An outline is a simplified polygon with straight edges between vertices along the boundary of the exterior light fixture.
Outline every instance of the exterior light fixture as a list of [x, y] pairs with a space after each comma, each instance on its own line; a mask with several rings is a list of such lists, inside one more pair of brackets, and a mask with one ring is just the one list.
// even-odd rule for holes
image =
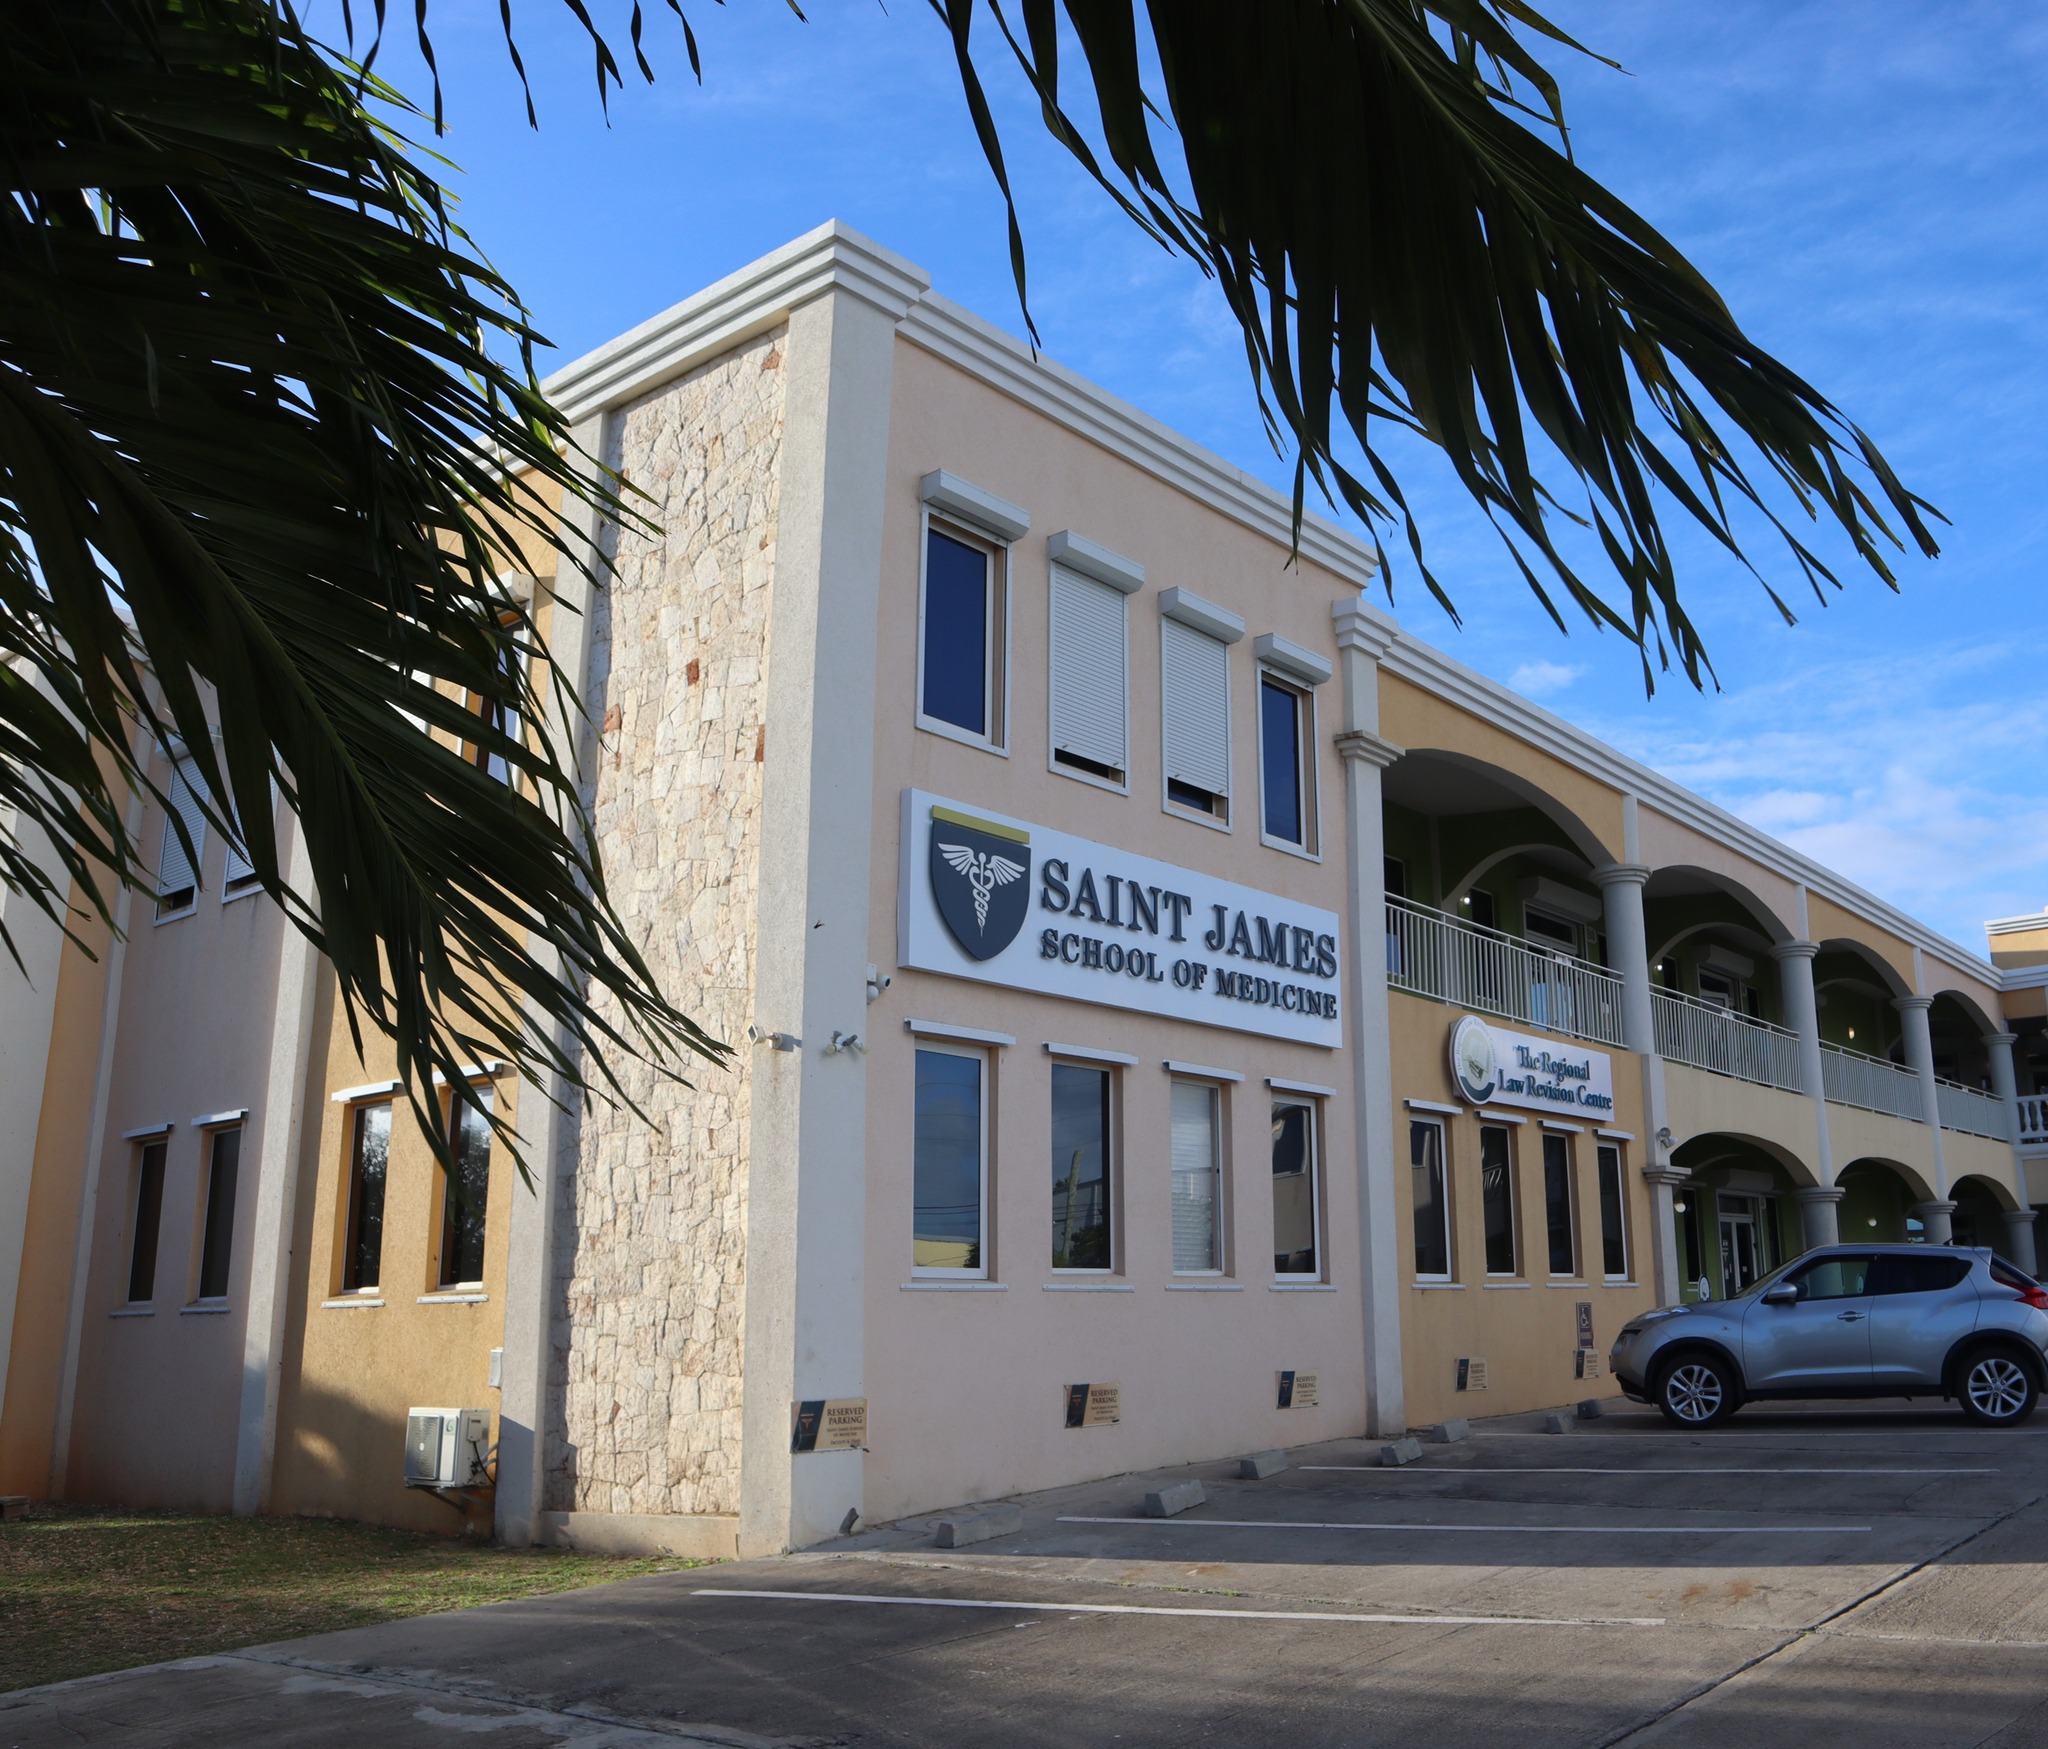
[[1674, 1213], [1681, 1214], [1687, 1212], [1688, 1205], [1682, 1200], [1675, 1200], [1673, 1204]]

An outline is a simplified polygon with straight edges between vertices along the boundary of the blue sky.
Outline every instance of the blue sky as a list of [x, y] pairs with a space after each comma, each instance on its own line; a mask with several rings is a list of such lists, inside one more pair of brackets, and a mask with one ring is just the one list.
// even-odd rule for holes
[[[1579, 623], [1561, 637], [1431, 457], [1409, 453], [1405, 475], [1436, 564], [1466, 618], [1460, 631], [1397, 564], [1394, 608], [1408, 626], [1981, 950], [1981, 921], [2048, 903], [2048, 615], [2034, 569], [2043, 545], [2048, 366], [2048, 11], [2009, 0], [1931, 6], [1894, 0], [1719, 0], [1713, 7], [1555, 0], [1552, 15], [1627, 71], [1554, 55], [1582, 163], [1648, 216], [1716, 281], [1746, 329], [1829, 395], [1876, 439], [1906, 482], [1950, 517], [1938, 562], [1904, 561], [1899, 595], [1857, 572], [1823, 611], [1766, 543], [1756, 549], [1801, 616], [1787, 629], [1754, 583], [1698, 541], [1681, 540], [1682, 576], [1722, 684], [1698, 696], [1673, 676], [1647, 701], [1630, 648]], [[463, 221], [522, 293], [564, 362], [830, 216], [844, 220], [927, 267], [939, 291], [1019, 331], [999, 203], [968, 126], [944, 33], [919, 1], [819, 0], [801, 25], [775, 0], [688, 6], [706, 61], [703, 87], [691, 81], [678, 27], [657, 0], [647, 7], [656, 85], [630, 83], [601, 117], [587, 53], [557, 0], [517, 0], [515, 11], [542, 118], [530, 133], [489, 0], [435, 0], [430, 16], [444, 74]], [[996, 78], [1031, 257], [1033, 311], [1047, 352], [1282, 487], [1290, 475], [1260, 433], [1233, 328], [1200, 274], [1144, 241], [1041, 133], [1014, 86]], [[421, 96], [417, 67], [394, 48], [380, 65]], [[592, 7], [624, 43], [624, 7]]]

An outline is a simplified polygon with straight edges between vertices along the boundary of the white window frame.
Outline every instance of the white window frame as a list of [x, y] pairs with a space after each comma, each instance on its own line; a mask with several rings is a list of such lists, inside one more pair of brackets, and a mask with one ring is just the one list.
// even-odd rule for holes
[[1323, 1124], [1322, 1101], [1316, 1098], [1274, 1090], [1271, 1102], [1274, 1107], [1299, 1107], [1308, 1113], [1308, 1174], [1310, 1181], [1310, 1206], [1316, 1265], [1312, 1271], [1274, 1272], [1275, 1280], [1283, 1282], [1324, 1281], [1328, 1279], [1328, 1257], [1321, 1196], [1323, 1173], [1321, 1141]]
[[[234, 816], [238, 832], [226, 838], [226, 857], [223, 870], [223, 885], [220, 903], [224, 906], [252, 896], [262, 891], [261, 882], [243, 850], [239, 835], [239, 816]], [[279, 793], [274, 777], [268, 787], [274, 833]]]
[[[1132, 751], [1130, 597], [1144, 586], [1143, 567], [1067, 529], [1049, 537], [1047, 584], [1047, 770], [1117, 794], [1129, 795]], [[1115, 592], [1123, 618], [1122, 728], [1123, 762], [1119, 779], [1112, 779], [1060, 761], [1056, 744], [1058, 651], [1056, 617], [1057, 573], [1064, 571], [1078, 580]]]
[[[1452, 1174], [1449, 1147], [1449, 1127], [1442, 1117], [1434, 1115], [1419, 1115], [1410, 1111], [1410, 1141], [1408, 1170], [1412, 1174], [1414, 1167], [1412, 1159], [1414, 1128], [1419, 1125], [1435, 1130], [1438, 1141], [1437, 1155], [1442, 1187], [1441, 1213], [1443, 1248], [1446, 1267], [1442, 1273], [1415, 1271], [1413, 1278], [1417, 1282], [1450, 1283], [1456, 1280], [1456, 1263], [1452, 1201]], [[1409, 1244], [1408, 1249], [1411, 1263], [1414, 1255], [1414, 1224], [1416, 1212], [1411, 1194]]]
[[[1005, 758], [1009, 757], [1014, 563], [1016, 542], [956, 516], [935, 512], [927, 505], [921, 512], [918, 539], [918, 584], [917, 651], [914, 714], [915, 728]], [[930, 534], [935, 526], [950, 538], [981, 551], [988, 557], [990, 586], [995, 599], [988, 617], [989, 636], [1000, 647], [985, 651], [990, 733], [981, 737], [948, 721], [926, 715], [923, 708], [926, 668], [926, 609]]]
[[206, 1244], [211, 1225], [215, 1154], [220, 1137], [229, 1132], [239, 1132], [242, 1143], [247, 1141], [246, 1113], [238, 1113], [218, 1121], [197, 1125], [201, 1140], [196, 1227], [190, 1265], [191, 1292], [186, 1305], [218, 1308], [229, 1304], [238, 1225], [243, 1203], [240, 1146], [238, 1142], [236, 1187], [228, 1212], [228, 1284], [220, 1294], [208, 1295], [203, 1292]]
[[[1235, 808], [1233, 764], [1235, 717], [1229, 648], [1244, 636], [1244, 623], [1238, 616], [1176, 588], [1161, 591], [1159, 651], [1160, 693], [1161, 809], [1166, 815], [1228, 834], [1234, 830]], [[1218, 795], [1223, 807], [1220, 814], [1208, 813], [1175, 800], [1168, 791], [1171, 778], [1166, 755], [1166, 716], [1169, 699], [1166, 652], [1168, 620], [1179, 622], [1185, 629], [1215, 639], [1225, 650], [1224, 688], [1225, 789]]]
[[[1074, 1278], [1087, 1279], [1115, 1278], [1123, 1273], [1124, 1253], [1122, 1178], [1123, 1135], [1121, 1118], [1123, 1099], [1122, 1064], [1091, 1055], [1083, 1055], [1067, 1047], [1047, 1045], [1050, 1068], [1066, 1067], [1103, 1073], [1107, 1080], [1108, 1108], [1105, 1141], [1105, 1197], [1110, 1229], [1110, 1263], [1094, 1268], [1048, 1265], [1048, 1273], [1056, 1279]], [[1051, 1103], [1051, 1074], [1046, 1081], [1048, 1109]]]
[[[911, 1218], [913, 1254], [910, 1273], [914, 1279], [955, 1280], [990, 1280], [990, 1110], [993, 1095], [994, 1051], [929, 1035], [918, 1035], [913, 1038], [911, 1105], [912, 1137]], [[916, 1056], [923, 1053], [963, 1057], [981, 1065], [978, 1135], [978, 1267], [956, 1268], [916, 1264], [915, 1258], [915, 1157], [916, 1117], [915, 1100]]]
[[[1625, 1283], [1632, 1280], [1627, 1165], [1623, 1144], [1617, 1140], [1596, 1137], [1596, 1199], [1603, 1212], [1602, 1241], [1602, 1280], [1609, 1283]], [[1618, 1274], [1607, 1271], [1605, 1263], [1604, 1185], [1601, 1181], [1601, 1158], [1610, 1152], [1615, 1158], [1619, 1208], [1619, 1226], [1622, 1254], [1622, 1271]]]
[[[1259, 819], [1260, 842], [1263, 846], [1313, 862], [1321, 862], [1320, 789], [1317, 765], [1317, 687], [1272, 662], [1262, 661], [1256, 664], [1258, 745]], [[1300, 792], [1304, 842], [1296, 843], [1270, 834], [1266, 827], [1266, 765], [1264, 738], [1263, 688], [1269, 680], [1295, 698], [1298, 735], [1298, 761], [1296, 777]]]
[[[1525, 1209], [1520, 1193], [1520, 1151], [1516, 1144], [1516, 1131], [1513, 1123], [1491, 1121], [1480, 1124], [1479, 1179], [1479, 1205], [1482, 1272], [1487, 1280], [1495, 1282], [1527, 1280], [1526, 1233], [1522, 1219]], [[1495, 1272], [1486, 1253], [1486, 1231], [1487, 1199], [1485, 1181], [1485, 1136], [1488, 1130], [1499, 1130], [1506, 1144], [1506, 1168], [1504, 1178], [1507, 1194], [1509, 1232], [1514, 1268], [1505, 1272]]]
[[[1169, 1083], [1168, 1185], [1169, 1257], [1173, 1278], [1183, 1280], [1227, 1279], [1230, 1274], [1231, 1255], [1226, 1137], [1230, 1115], [1226, 1097], [1227, 1083], [1191, 1074], [1173, 1074]], [[1215, 1265], [1201, 1269], [1182, 1269], [1172, 1258], [1171, 1087], [1182, 1084], [1201, 1088], [1209, 1094], [1211, 1118], [1212, 1168], [1214, 1179]]]

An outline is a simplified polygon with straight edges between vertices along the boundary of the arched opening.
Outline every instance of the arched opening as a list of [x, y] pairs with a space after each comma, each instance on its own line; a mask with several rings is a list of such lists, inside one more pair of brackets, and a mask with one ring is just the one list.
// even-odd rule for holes
[[1741, 1292], [1804, 1248], [1796, 1190], [1814, 1185], [1813, 1173], [1786, 1150], [1757, 1137], [1715, 1131], [1690, 1138], [1672, 1152], [1673, 1163], [1691, 1174], [1691, 1182], [1679, 1188], [1674, 1199], [1683, 1300], [1722, 1299]]
[[1959, 992], [1948, 991], [1938, 994], [1929, 1010], [1929, 1027], [1935, 1071], [1940, 1077], [1983, 1092], [1992, 1090], [1987, 1035], [2000, 1030], [1974, 1001]]
[[1448, 751], [1413, 749], [1387, 769], [1382, 778], [1387, 887], [1392, 896], [1448, 914], [1463, 923], [1599, 963], [1604, 961], [1603, 901], [1590, 872], [1611, 860], [1596, 834], [1570, 810], [1515, 773]]
[[1837, 1212], [1838, 1232], [1843, 1242], [1916, 1243], [1924, 1240], [1923, 1226], [1913, 1211], [1915, 1205], [1932, 1199], [1932, 1189], [1907, 1167], [1895, 1162], [1870, 1157], [1851, 1162], [1836, 1177], [1845, 1194]]
[[1904, 1063], [1902, 1022], [1893, 1002], [1911, 991], [1908, 983], [1888, 962], [1858, 941], [1833, 939], [1821, 942], [1813, 967], [1820, 1036], [1825, 1044], [1897, 1064]]
[[2011, 1258], [2009, 1233], [2003, 1214], [2018, 1206], [2008, 1189], [1990, 1179], [1975, 1174], [1956, 1179], [1950, 1188], [1950, 1198], [1956, 1205], [1951, 1221], [1954, 1245], [1970, 1247], [1989, 1247], [2001, 1256]]
[[1774, 945], [1791, 938], [1792, 931], [1753, 893], [1729, 878], [1706, 869], [1675, 865], [1655, 870], [1644, 887], [1644, 914], [1653, 980], [1663, 988], [1754, 1019], [1784, 1023], [1778, 971], [1770, 956]]

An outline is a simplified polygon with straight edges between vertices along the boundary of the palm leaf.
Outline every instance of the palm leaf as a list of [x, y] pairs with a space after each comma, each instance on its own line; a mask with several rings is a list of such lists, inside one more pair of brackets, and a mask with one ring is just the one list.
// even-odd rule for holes
[[[449, 1136], [432, 1075], [464, 1093], [463, 1064], [499, 1054], [527, 1073], [617, 1082], [617, 1059], [726, 1051], [663, 997], [611, 904], [559, 723], [581, 709], [546, 663], [530, 610], [500, 587], [524, 536], [561, 539], [560, 498], [632, 515], [537, 390], [524, 310], [449, 218], [437, 184], [365, 105], [399, 103], [366, 72], [328, 56], [265, 0], [20, 0], [0, 43], [0, 467], [0, 800], [59, 845], [66, 871], [104, 916], [107, 879], [147, 884], [117, 799], [128, 786], [150, 787], [148, 745], [181, 742], [197, 765], [215, 825], [238, 834], [262, 884], [331, 963], [359, 1048], [365, 1023], [392, 1039], [417, 1112], [445, 1157]], [[316, 891], [294, 894], [283, 880], [273, 822], [272, 781], [298, 819]], [[10, 831], [0, 832], [0, 876], [62, 921], [65, 903]], [[479, 766], [479, 752], [516, 774], [504, 783]], [[595, 577], [595, 553], [565, 558]]]

